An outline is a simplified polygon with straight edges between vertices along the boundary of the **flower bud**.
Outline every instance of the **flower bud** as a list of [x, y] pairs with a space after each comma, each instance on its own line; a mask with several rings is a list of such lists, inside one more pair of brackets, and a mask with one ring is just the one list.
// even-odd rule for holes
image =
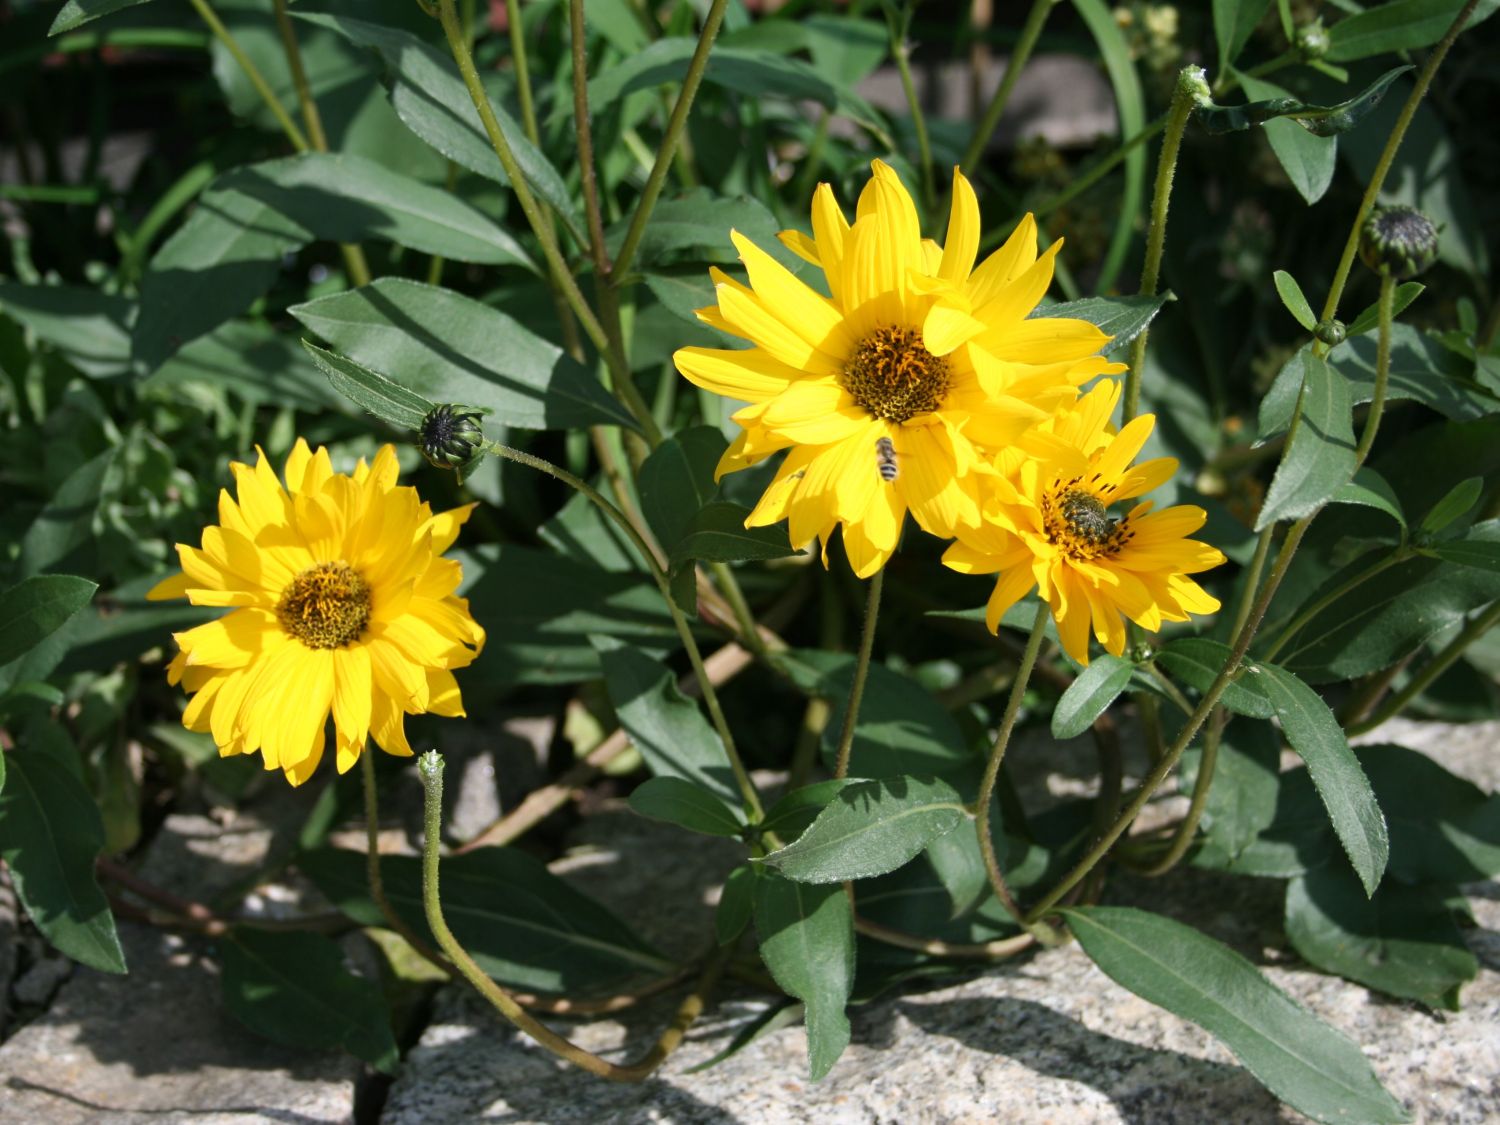
[[1315, 327], [1314, 336], [1320, 342], [1330, 347], [1342, 343], [1346, 338], [1346, 327], [1343, 322], [1335, 318], [1321, 321]]
[[480, 410], [455, 404], [442, 404], [431, 410], [423, 420], [418, 432], [421, 452], [432, 465], [441, 468], [461, 467], [475, 456], [484, 441]]
[[1313, 61], [1324, 58], [1331, 45], [1331, 39], [1321, 20], [1317, 19], [1297, 29], [1295, 36], [1295, 45], [1303, 61]]
[[1206, 73], [1202, 67], [1194, 65], [1187, 65], [1180, 70], [1177, 82], [1179, 91], [1189, 97], [1195, 106], [1199, 108], [1213, 106], [1212, 91], [1206, 79]]
[[1426, 215], [1412, 208], [1403, 207], [1377, 209], [1369, 216], [1361, 230], [1360, 249], [1361, 257], [1367, 266], [1378, 273], [1387, 272], [1397, 281], [1413, 277], [1429, 268], [1437, 258], [1439, 230]]

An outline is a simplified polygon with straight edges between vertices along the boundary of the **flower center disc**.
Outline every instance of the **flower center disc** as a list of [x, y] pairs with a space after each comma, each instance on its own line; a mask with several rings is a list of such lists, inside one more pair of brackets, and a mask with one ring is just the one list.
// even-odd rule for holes
[[1044, 522], [1052, 542], [1060, 547], [1071, 557], [1085, 560], [1108, 554], [1114, 554], [1123, 543], [1124, 523], [1110, 517], [1105, 504], [1097, 497], [1084, 489], [1071, 488], [1044, 506]]
[[328, 562], [319, 564], [302, 572], [285, 589], [275, 609], [276, 615], [284, 630], [311, 649], [340, 648], [358, 639], [365, 629], [371, 613], [370, 587], [355, 570], [344, 562]]
[[917, 415], [938, 409], [949, 387], [950, 372], [947, 359], [933, 355], [923, 346], [919, 331], [897, 327], [880, 327], [860, 341], [844, 367], [841, 382], [860, 407], [873, 417], [899, 424]]

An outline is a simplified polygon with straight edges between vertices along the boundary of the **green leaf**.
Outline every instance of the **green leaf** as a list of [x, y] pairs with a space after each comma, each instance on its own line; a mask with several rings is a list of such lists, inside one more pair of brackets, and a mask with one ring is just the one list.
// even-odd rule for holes
[[876, 876], [902, 867], [935, 839], [965, 823], [967, 815], [958, 793], [947, 783], [934, 778], [900, 777], [854, 783], [842, 789], [795, 842], [765, 857], [764, 862], [792, 880], [810, 883], [828, 883]]
[[[1196, 109], [1196, 116], [1207, 132], [1214, 134], [1245, 130], [1254, 125], [1281, 119], [1294, 120], [1313, 136], [1328, 138], [1351, 130], [1380, 103], [1394, 79], [1414, 68], [1404, 65], [1387, 71], [1356, 96], [1333, 106], [1312, 105], [1289, 96], [1277, 96], [1236, 106], [1207, 106]], [[1259, 82], [1261, 88], [1273, 88], [1270, 83]], [[1254, 93], [1247, 83], [1247, 93]]]
[[5, 753], [6, 774], [0, 796], [0, 854], [9, 869], [13, 885], [31, 920], [54, 947], [73, 959], [103, 972], [126, 973], [124, 957], [109, 906], [95, 879], [94, 865], [106, 839], [99, 811], [83, 784], [62, 762], [34, 750]]
[[845, 1010], [853, 986], [855, 958], [852, 906], [843, 888], [837, 884], [815, 885], [794, 882], [764, 868], [756, 873], [754, 911], [760, 956], [779, 987], [804, 1003], [807, 1028], [810, 1077], [815, 1081], [827, 1074], [848, 1044], [851, 1031]]
[[1054, 738], [1065, 739], [1076, 737], [1086, 731], [1128, 685], [1135, 669], [1134, 662], [1105, 653], [1095, 658], [1073, 682], [1058, 701], [1051, 720], [1051, 732]]
[[635, 427], [634, 419], [585, 368], [557, 347], [504, 313], [455, 292], [400, 278], [383, 278], [370, 285], [293, 306], [287, 311], [343, 354], [374, 370], [400, 372], [404, 385], [435, 402], [463, 403], [490, 411], [486, 422], [523, 429], [570, 429], [599, 424]]
[[595, 636], [590, 639], [599, 655], [610, 700], [620, 721], [649, 768], [657, 777], [677, 777], [737, 806], [741, 799], [724, 745], [697, 705], [679, 692], [672, 671], [640, 650], [609, 636]]
[[259, 405], [270, 404], [311, 411], [339, 410], [354, 413], [353, 405], [333, 390], [294, 334], [274, 329], [267, 323], [249, 320], [231, 320], [180, 349], [139, 385], [144, 397], [176, 406], [205, 397], [205, 390], [219, 401], [219, 391], [227, 391], [240, 401]]
[[0, 594], [0, 667], [18, 658], [54, 632], [90, 602], [98, 585], [83, 578], [65, 575], [34, 575]]
[[[1226, 644], [1204, 637], [1186, 637], [1173, 640], [1156, 652], [1154, 659], [1175, 677], [1201, 693], [1206, 692], [1228, 661], [1231, 651]], [[1275, 710], [1256, 677], [1244, 669], [1238, 679], [1230, 682], [1220, 697], [1220, 703], [1233, 713], [1266, 720], [1275, 714]]]
[[317, 238], [343, 242], [384, 239], [418, 251], [461, 261], [497, 265], [519, 265], [537, 273], [536, 267], [516, 240], [475, 208], [445, 189], [420, 182], [367, 158], [350, 154], [313, 152], [236, 168], [217, 179], [214, 189], [234, 191], [258, 201], [306, 229]]
[[1437, 502], [1423, 518], [1417, 534], [1429, 536], [1438, 533], [1467, 513], [1477, 504], [1484, 490], [1484, 479], [1476, 476], [1465, 479], [1454, 486]]
[[1312, 688], [1288, 671], [1273, 665], [1259, 664], [1257, 678], [1274, 707], [1286, 739], [1307, 765], [1309, 774], [1327, 810], [1331, 822], [1368, 896], [1373, 894], [1385, 870], [1390, 848], [1386, 823], [1371, 786], [1330, 708]]
[[1478, 974], [1478, 961], [1466, 946], [1447, 902], [1448, 894], [1433, 886], [1409, 886], [1389, 881], [1370, 899], [1347, 871], [1326, 866], [1293, 879], [1286, 888], [1285, 931], [1294, 949], [1316, 967], [1396, 997], [1414, 999], [1436, 1008], [1458, 1011], [1460, 987]]
[[[1337, 136], [1316, 135], [1303, 127], [1304, 123], [1282, 118], [1265, 121], [1264, 127], [1266, 138], [1273, 152], [1293, 186], [1308, 204], [1316, 203], [1326, 192], [1332, 181], [1337, 160]], [[1254, 79], [1241, 74], [1240, 79], [1247, 96], [1258, 99], [1292, 100], [1287, 90], [1272, 83]], [[1304, 325], [1310, 332], [1316, 323]]]
[[751, 528], [744, 526], [751, 509], [728, 501], [710, 501], [691, 517], [671, 552], [670, 560], [673, 567], [679, 567], [694, 559], [716, 561], [769, 560], [801, 554], [790, 545], [785, 524]]
[[[1217, 840], [1209, 838], [1194, 853], [1192, 862], [1195, 866], [1255, 877], [1289, 879], [1330, 862], [1341, 853], [1326, 813], [1306, 767], [1299, 767], [1280, 775], [1275, 792], [1275, 808], [1270, 824], [1237, 854], [1232, 854]], [[1281, 740], [1278, 734], [1275, 738], [1278, 760]], [[1221, 788], [1216, 784], [1211, 793]]]
[[[1240, 718], [1228, 723], [1221, 735], [1213, 782], [1208, 794], [1203, 818], [1206, 837], [1231, 859], [1238, 858], [1275, 819], [1280, 785], [1278, 776], [1281, 740], [1270, 723]], [[1184, 757], [1181, 788], [1190, 791], [1196, 777], [1201, 752], [1194, 750]]]
[[1275, 270], [1273, 274], [1274, 284], [1285, 306], [1301, 326], [1310, 332], [1316, 328], [1317, 320], [1300, 286], [1292, 275], [1283, 270]]
[[282, 267], [283, 256], [304, 246], [313, 236], [303, 226], [259, 200], [234, 190], [220, 189], [215, 181], [201, 196], [185, 223], [156, 251], [142, 280], [139, 312], [133, 332], [133, 360], [144, 375], [156, 369], [180, 347], [243, 312], [270, 287]]
[[1407, 527], [1399, 499], [1389, 483], [1375, 470], [1363, 465], [1356, 472], [1352, 480], [1344, 485], [1331, 497], [1330, 502], [1361, 506], [1373, 508], [1391, 516], [1403, 528]]
[[1423, 753], [1396, 745], [1380, 744], [1361, 747], [1356, 751], [1389, 822], [1391, 841], [1390, 875], [1410, 883], [1440, 882], [1463, 883], [1493, 878], [1500, 873], [1500, 795], [1490, 794], [1471, 782], [1453, 774]]
[[1104, 297], [1092, 297], [1069, 302], [1039, 306], [1029, 314], [1029, 319], [1058, 317], [1083, 320], [1093, 324], [1112, 338], [1102, 353], [1106, 355], [1117, 353], [1148, 327], [1165, 303], [1175, 298], [1168, 292], [1156, 296]]
[[768, 809], [761, 826], [764, 831], [789, 840], [799, 837], [841, 790], [856, 783], [857, 779], [842, 778], [825, 780], [800, 787], [787, 793]]
[[730, 871], [724, 882], [715, 914], [715, 936], [719, 945], [724, 946], [733, 942], [742, 934], [752, 917], [754, 906], [754, 891], [757, 877], [755, 871], [748, 865], [741, 865]]
[[93, 20], [112, 13], [148, 2], [148, 0], [66, 0], [47, 32], [49, 37], [71, 31]]
[[[702, 80], [753, 98], [770, 97], [816, 101], [830, 110], [840, 103], [838, 91], [808, 63], [759, 50], [717, 46], [710, 57]], [[678, 36], [659, 39], [643, 50], [596, 76], [588, 84], [588, 102], [597, 114], [629, 94], [682, 80], [698, 41], [694, 37]]]
[[391, 426], [414, 432], [419, 430], [426, 415], [436, 404], [378, 373], [350, 360], [304, 340], [303, 346], [337, 391], [363, 409]]
[[[1444, 35], [1463, 6], [1463, 0], [1394, 0], [1342, 19], [1329, 28], [1329, 48], [1325, 56], [1327, 62], [1342, 63], [1390, 52], [1417, 49], [1433, 45]], [[1500, 8], [1500, 0], [1481, 0], [1464, 30], [1469, 30]]]
[[[1421, 282], [1408, 281], [1398, 285], [1393, 294], [1392, 318], [1397, 317], [1427, 288]], [[1379, 303], [1375, 302], [1363, 309], [1346, 328], [1346, 336], [1350, 338], [1360, 335], [1378, 327], [1379, 317]]]
[[379, 982], [355, 976], [344, 967], [344, 951], [329, 937], [307, 932], [276, 932], [238, 926], [221, 945], [223, 964], [221, 991], [228, 1011], [253, 1031], [276, 1042], [308, 1049], [341, 1048], [387, 1074], [394, 1074], [400, 1063], [391, 1023]]
[[[675, 967], [635, 935], [621, 920], [550, 872], [539, 860], [513, 848], [488, 847], [442, 860], [440, 872], [441, 897], [445, 918], [457, 939], [492, 978], [518, 988], [567, 995], [610, 988], [643, 973], [666, 975]], [[389, 925], [369, 894], [363, 853], [325, 847], [301, 854], [296, 865], [330, 901], [363, 926]], [[421, 936], [429, 935], [423, 906], [421, 859], [391, 855], [380, 859], [384, 888], [393, 907]]]
[[1219, 54], [1219, 71], [1227, 71], [1237, 58], [1269, 6], [1271, 0], [1213, 0], [1213, 22]]
[[740, 835], [745, 823], [737, 807], [727, 805], [723, 800], [692, 783], [675, 776], [657, 776], [649, 779], [632, 791], [628, 799], [631, 808], [640, 815], [673, 824], [697, 833], [734, 838]]
[[1352, 410], [1348, 387], [1343, 376], [1333, 371], [1309, 348], [1303, 350], [1302, 410], [1254, 527], [1258, 531], [1284, 519], [1296, 519], [1315, 511], [1351, 479], [1355, 467]]
[[21, 540], [17, 572], [23, 577], [30, 577], [61, 564], [81, 548], [92, 550], [97, 544], [96, 522], [101, 494], [106, 478], [115, 460], [116, 448], [109, 448], [89, 460], [77, 465], [64, 478], [51, 498], [31, 523]]
[[1500, 573], [1500, 542], [1481, 540], [1460, 539], [1433, 545], [1426, 550], [1446, 561], [1473, 568], [1485, 570], [1495, 573]]
[[1110, 978], [1148, 1001], [1201, 1026], [1225, 1044], [1263, 1085], [1293, 1108], [1321, 1122], [1399, 1123], [1409, 1120], [1399, 1104], [1383, 1089], [1359, 1047], [1339, 1032], [1326, 1025], [1268, 981], [1241, 955], [1182, 923], [1131, 908], [1098, 906], [1063, 910], [1083, 950]]
[[698, 426], [680, 432], [659, 445], [640, 466], [638, 483], [642, 512], [663, 547], [670, 552], [685, 535], [694, 516], [718, 495], [718, 486], [714, 479], [714, 470], [727, 446], [726, 439], [716, 427]]
[[[334, 13], [299, 12], [297, 17], [340, 33], [357, 45], [377, 50], [386, 65], [386, 82], [392, 107], [405, 125], [444, 156], [463, 167], [506, 185], [508, 178], [485, 133], [468, 92], [451, 59], [409, 32]], [[538, 148], [532, 144], [519, 124], [490, 96], [490, 105], [528, 185], [554, 208], [580, 245], [586, 244], [571, 196], [561, 176]]]
[[136, 312], [134, 303], [126, 298], [90, 288], [56, 285], [29, 285], [12, 281], [0, 281], [0, 309], [52, 346], [75, 368], [87, 375], [100, 378], [122, 375], [129, 371], [131, 347], [130, 326]]
[[[786, 248], [776, 236], [783, 226], [762, 202], [749, 196], [723, 196], [704, 188], [695, 188], [679, 196], [660, 199], [644, 230], [633, 264], [634, 268], [644, 268], [690, 251], [707, 251], [706, 260], [737, 260], [729, 235], [732, 228], [796, 272], [804, 263]], [[619, 250], [629, 226], [629, 221], [623, 221], [607, 231], [606, 242], [612, 256]]]

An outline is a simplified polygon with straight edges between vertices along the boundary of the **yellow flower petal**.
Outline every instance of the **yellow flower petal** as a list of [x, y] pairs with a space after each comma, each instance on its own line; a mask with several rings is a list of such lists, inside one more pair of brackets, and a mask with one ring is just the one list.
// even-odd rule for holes
[[694, 346], [680, 349], [674, 353], [673, 360], [678, 371], [693, 384], [716, 394], [747, 402], [760, 402], [778, 395], [803, 374], [759, 348], [738, 350], [714, 349]]

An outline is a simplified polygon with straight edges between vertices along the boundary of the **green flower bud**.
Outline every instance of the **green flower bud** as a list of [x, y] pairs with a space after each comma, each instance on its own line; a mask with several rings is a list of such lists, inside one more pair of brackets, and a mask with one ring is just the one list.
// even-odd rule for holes
[[1342, 343], [1346, 338], [1346, 327], [1343, 322], [1335, 318], [1319, 322], [1315, 328], [1314, 335], [1318, 341], [1330, 347]]
[[1327, 54], [1331, 44], [1331, 39], [1320, 18], [1297, 29], [1295, 37], [1296, 46], [1303, 60], [1310, 61], [1321, 59]]
[[1366, 221], [1361, 231], [1360, 248], [1361, 257], [1367, 266], [1376, 272], [1388, 271], [1395, 280], [1405, 280], [1423, 272], [1433, 264], [1437, 257], [1439, 230], [1432, 220], [1419, 211], [1408, 207], [1376, 209]]
[[442, 404], [431, 410], [423, 420], [419, 432], [419, 448], [430, 463], [439, 468], [460, 468], [473, 459], [484, 440], [481, 419], [483, 413], [473, 408], [455, 404]]
[[1206, 72], [1201, 66], [1187, 65], [1180, 70], [1178, 77], [1178, 89], [1189, 97], [1195, 106], [1201, 108], [1213, 105], [1212, 91], [1206, 79]]

